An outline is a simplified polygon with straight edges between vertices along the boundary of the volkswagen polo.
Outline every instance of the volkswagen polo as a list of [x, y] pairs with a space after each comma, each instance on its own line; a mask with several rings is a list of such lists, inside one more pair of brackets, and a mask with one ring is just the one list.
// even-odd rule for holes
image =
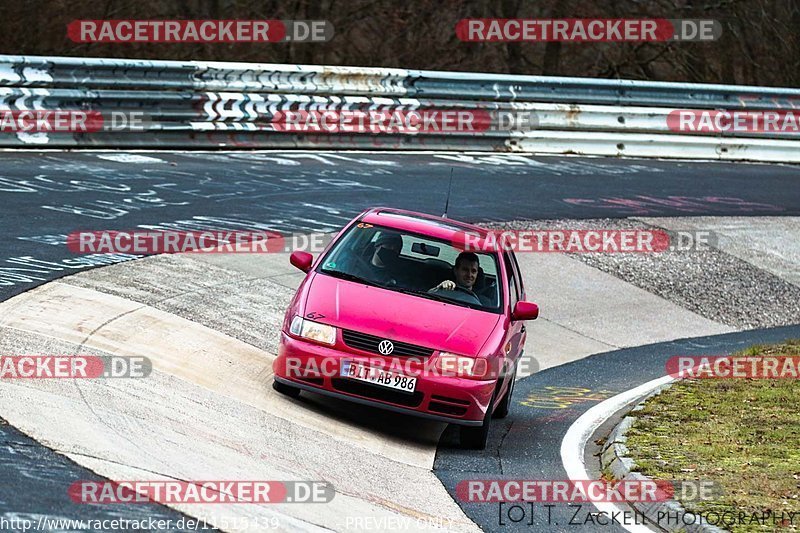
[[491, 419], [508, 415], [517, 366], [526, 339], [525, 321], [538, 317], [538, 305], [526, 301], [523, 280], [514, 254], [486, 238], [489, 231], [469, 224], [415, 212], [373, 207], [346, 224], [317, 259], [305, 251], [294, 251], [289, 262], [306, 273], [284, 317], [277, 359], [273, 363], [275, 390], [295, 398], [303, 390], [459, 425], [462, 447], [482, 449], [486, 446]]

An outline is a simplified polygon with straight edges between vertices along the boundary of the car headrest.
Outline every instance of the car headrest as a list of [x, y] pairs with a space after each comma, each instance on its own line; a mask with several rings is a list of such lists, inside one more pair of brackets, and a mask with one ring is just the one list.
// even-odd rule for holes
[[483, 269], [479, 266], [478, 272], [475, 283], [474, 288], [476, 290], [480, 290], [484, 288], [486, 281], [486, 277]]
[[363, 248], [362, 253], [362, 257], [366, 259], [367, 259], [371, 258], [375, 251], [376, 247], [377, 247], [375, 243], [369, 243]]

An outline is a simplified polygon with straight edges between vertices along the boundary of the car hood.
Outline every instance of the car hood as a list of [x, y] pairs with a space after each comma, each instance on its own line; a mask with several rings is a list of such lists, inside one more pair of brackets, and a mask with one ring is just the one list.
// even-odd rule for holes
[[316, 273], [307, 294], [304, 315], [324, 323], [394, 340], [465, 355], [477, 355], [487, 339], [497, 325], [501, 315], [437, 301], [336, 278], [323, 274]]

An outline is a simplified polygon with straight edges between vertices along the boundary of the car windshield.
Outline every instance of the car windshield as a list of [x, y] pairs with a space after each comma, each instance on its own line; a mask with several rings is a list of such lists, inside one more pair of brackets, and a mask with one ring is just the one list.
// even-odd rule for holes
[[496, 255], [491, 253], [478, 253], [464, 252], [449, 242], [391, 228], [362, 223], [353, 226], [334, 246], [322, 260], [317, 271], [335, 277], [421, 297], [492, 312], [499, 313], [502, 305], [502, 292], [500, 288]]

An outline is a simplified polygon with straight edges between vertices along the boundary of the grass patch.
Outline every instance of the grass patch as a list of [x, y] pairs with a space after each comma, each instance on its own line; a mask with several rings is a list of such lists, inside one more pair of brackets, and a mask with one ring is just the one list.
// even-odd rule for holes
[[[743, 511], [748, 518], [754, 513], [797, 513], [791, 524], [778, 525], [779, 529], [786, 531], [800, 530], [800, 381], [792, 379], [761, 380], [751, 379], [688, 379], [676, 382], [673, 386], [647, 401], [642, 411], [635, 413], [638, 419], [627, 434], [630, 456], [636, 463], [640, 472], [655, 479], [676, 480], [713, 480], [721, 485], [723, 495], [712, 501], [682, 502], [690, 512], [733, 512], [737, 517]], [[800, 356], [800, 339], [778, 345], [756, 345], [735, 355], [765, 355]], [[776, 531], [771, 519], [764, 525], [745, 523], [719, 526], [734, 532]]]

